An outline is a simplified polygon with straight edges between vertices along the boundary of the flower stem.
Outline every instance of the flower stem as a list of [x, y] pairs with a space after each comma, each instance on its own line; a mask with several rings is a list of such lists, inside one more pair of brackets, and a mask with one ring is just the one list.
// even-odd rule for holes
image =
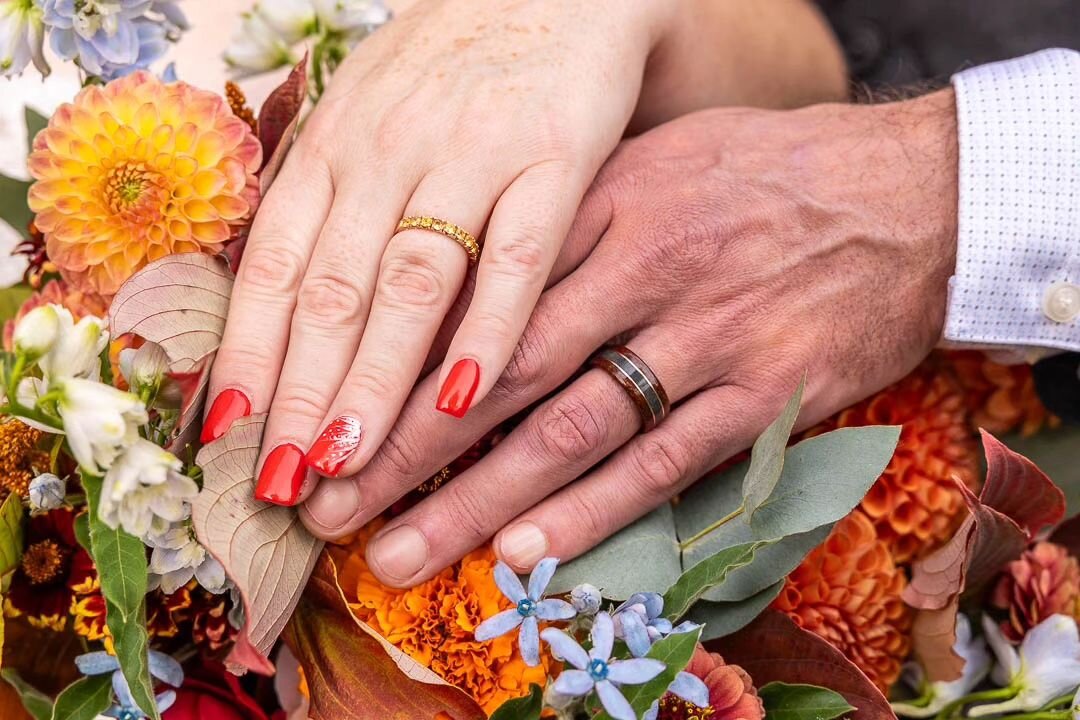
[[711, 524], [685, 541], [680, 542], [679, 546], [681, 550], [684, 550], [729, 522], [735, 519], [744, 513], [745, 509], [745, 505], [740, 505], [737, 509]]
[[1009, 687], [978, 692], [961, 697], [946, 705], [936, 716], [935, 720], [948, 720], [956, 715], [959, 710], [971, 703], [998, 700], [1007, 700], [1015, 697], [1018, 691], [1016, 688]]
[[1064, 709], [1062, 710], [1038, 711], [1037, 712], [1009, 715], [1009, 720], [1066, 720], [1072, 716], [1072, 709]]

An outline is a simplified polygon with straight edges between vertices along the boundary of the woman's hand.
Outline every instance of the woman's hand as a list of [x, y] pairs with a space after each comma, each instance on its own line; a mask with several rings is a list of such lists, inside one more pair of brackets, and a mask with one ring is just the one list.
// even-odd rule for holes
[[386, 582], [404, 587], [425, 579], [497, 533], [495, 551], [521, 571], [548, 554], [569, 560], [667, 499], [752, 441], [777, 414], [804, 374], [808, 377], [800, 423], [804, 428], [901, 377], [913, 368], [939, 339], [955, 256], [957, 150], [952, 92], [946, 91], [917, 100], [881, 106], [821, 106], [788, 113], [716, 110], [684, 117], [624, 144], [604, 169], [583, 205], [565, 250], [575, 271], [544, 293], [512, 360], [485, 404], [457, 425], [426, 410], [435, 377], [419, 385], [375, 460], [351, 481], [320, 485], [301, 513], [316, 534], [336, 537], [360, 526], [470, 446], [484, 431], [559, 388], [603, 344], [617, 337], [648, 363], [665, 386], [675, 408], [657, 428], [641, 435], [639, 415], [624, 389], [602, 370], [591, 370], [538, 407], [485, 458], [385, 527], [368, 546], [369, 565]]

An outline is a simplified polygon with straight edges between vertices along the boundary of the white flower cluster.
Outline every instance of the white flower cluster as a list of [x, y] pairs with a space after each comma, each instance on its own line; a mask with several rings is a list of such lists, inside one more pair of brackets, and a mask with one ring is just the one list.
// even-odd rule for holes
[[241, 26], [233, 38], [224, 56], [235, 76], [242, 77], [270, 71], [299, 61], [301, 54], [294, 49], [297, 44], [309, 38], [314, 39], [317, 45], [337, 52], [352, 46], [390, 18], [390, 12], [381, 0], [261, 0], [248, 12], [243, 14]]
[[[195, 539], [191, 526], [191, 502], [200, 491], [195, 481], [183, 472], [183, 463], [174, 455], [144, 437], [140, 431], [151, 421], [146, 403], [161, 387], [168, 364], [162, 348], [149, 344], [123, 355], [121, 365], [130, 386], [141, 395], [122, 391], [100, 381], [103, 353], [110, 339], [101, 319], [87, 316], [76, 323], [68, 310], [55, 304], [35, 308], [17, 323], [13, 336], [17, 374], [37, 365], [42, 377], [24, 376], [19, 380], [14, 400], [7, 399], [13, 414], [27, 424], [47, 432], [65, 435], [71, 453], [84, 473], [104, 478], [98, 514], [101, 520], [113, 528], [121, 527], [151, 547], [151, 585], [171, 593], [194, 577], [211, 592], [223, 592], [229, 586], [223, 568]], [[63, 491], [43, 475], [37, 504], [44, 510], [58, 501], [52, 496]]]

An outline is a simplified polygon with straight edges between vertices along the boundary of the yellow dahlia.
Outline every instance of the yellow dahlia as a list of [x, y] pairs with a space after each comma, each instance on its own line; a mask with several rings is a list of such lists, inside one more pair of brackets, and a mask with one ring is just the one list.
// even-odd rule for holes
[[104, 85], [84, 88], [71, 103], [62, 105], [35, 139], [28, 168], [36, 181], [29, 191], [29, 207], [36, 213], [35, 224], [44, 234], [49, 258], [75, 288], [111, 297], [124, 280], [146, 264], [169, 254], [189, 252], [217, 253], [238, 228], [248, 222], [258, 201], [256, 173], [261, 163], [261, 146], [248, 124], [234, 114], [224, 98], [184, 83], [165, 83], [148, 72], [138, 72]]
[[843, 411], [808, 433], [815, 434], [841, 427], [876, 425], [902, 425], [901, 436], [892, 460], [862, 502], [861, 508], [877, 527], [877, 534], [887, 545], [897, 563], [905, 563], [923, 556], [949, 540], [966, 514], [966, 507], [955, 479], [973, 489], [977, 486], [978, 450], [972, 435], [963, 392], [955, 378], [936, 363], [928, 361], [905, 378], [873, 396]]
[[1027, 364], [1004, 365], [991, 361], [981, 350], [950, 351], [947, 356], [964, 388], [974, 424], [996, 435], [1007, 433], [1015, 430], [1026, 436], [1033, 435], [1045, 427], [1052, 429], [1060, 426], [1061, 420], [1049, 412], [1037, 394], [1031, 366]]
[[874, 524], [858, 509], [837, 524], [825, 542], [810, 553], [787, 579], [784, 587], [773, 606], [788, 614], [798, 625], [820, 636], [842, 652], [884, 692], [898, 679], [902, 663], [909, 653], [912, 612], [900, 597], [907, 580], [903, 570], [895, 563], [885, 542], [877, 536]]

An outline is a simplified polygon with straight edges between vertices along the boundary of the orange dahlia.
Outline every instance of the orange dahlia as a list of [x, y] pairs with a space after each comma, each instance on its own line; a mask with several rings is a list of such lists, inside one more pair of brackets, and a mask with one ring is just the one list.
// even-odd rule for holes
[[1018, 644], [1031, 628], [1053, 614], [1064, 614], [1080, 620], [1080, 564], [1076, 558], [1070, 555], [1066, 547], [1050, 542], [1039, 542], [1029, 549], [1018, 559], [1009, 563], [995, 587], [991, 597], [994, 606], [1008, 612], [1008, 619], [1001, 623], [1001, 629], [1009, 640]]
[[902, 568], [898, 567], [890, 553], [888, 543], [877, 536], [874, 525], [864, 513], [857, 510], [838, 523], [824, 543], [810, 553], [788, 578], [773, 606], [788, 614], [798, 625], [820, 636], [846, 655], [884, 692], [897, 680], [903, 662], [910, 648], [911, 611], [900, 597], [907, 580]]
[[353, 613], [405, 653], [469, 695], [489, 714], [507, 700], [527, 694], [531, 683], [544, 685], [549, 671], [555, 664], [545, 652], [538, 667], [528, 667], [521, 658], [516, 634], [509, 634], [487, 642], [477, 642], [472, 635], [482, 620], [512, 606], [494, 583], [493, 574], [496, 557], [489, 547], [478, 549], [425, 583], [407, 590], [383, 586], [368, 567], [364, 555], [367, 541], [382, 523], [374, 522], [360, 532], [351, 546], [331, 550], [340, 569], [339, 580]]
[[903, 425], [900, 439], [892, 460], [862, 502], [861, 508], [876, 524], [878, 537], [885, 542], [897, 563], [905, 563], [923, 556], [948, 541], [964, 517], [965, 506], [961, 492], [953, 481], [958, 480], [973, 489], [977, 486], [978, 449], [971, 432], [964, 396], [956, 380], [936, 363], [928, 362], [892, 386], [840, 413], [808, 433], [812, 435], [842, 427], [877, 425]]
[[1045, 427], [1053, 429], [1061, 425], [1061, 420], [1046, 409], [1036, 392], [1031, 366], [1027, 364], [1004, 365], [991, 361], [982, 351], [966, 350], [962, 351], [952, 351], [947, 354], [966, 393], [966, 399], [975, 425], [997, 435], [1017, 430], [1025, 436], [1031, 436]]
[[141, 267], [168, 254], [188, 252], [218, 253], [236, 229], [249, 221], [259, 197], [255, 174], [261, 165], [261, 146], [250, 127], [234, 114], [224, 98], [180, 82], [167, 84], [148, 72], [138, 72], [103, 85], [84, 88], [71, 103], [62, 105], [34, 140], [28, 168], [36, 181], [29, 191], [29, 206], [36, 213], [35, 224], [44, 233], [48, 257], [75, 288], [111, 297], [123, 281]]

